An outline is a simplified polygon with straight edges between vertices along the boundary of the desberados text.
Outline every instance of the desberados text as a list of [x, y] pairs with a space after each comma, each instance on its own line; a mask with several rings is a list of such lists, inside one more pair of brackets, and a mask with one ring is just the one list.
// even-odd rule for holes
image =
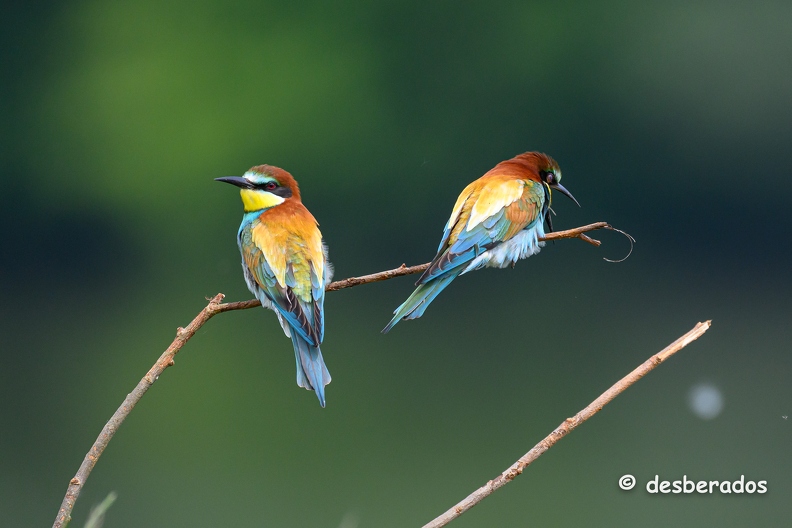
[[739, 479], [734, 481], [725, 480], [721, 481], [717, 480], [688, 480], [685, 474], [681, 480], [667, 481], [669, 480], [660, 480], [659, 475], [655, 475], [655, 477], [647, 482], [646, 487], [646, 491], [651, 494], [684, 493], [688, 494], [692, 493], [707, 494], [717, 493], [728, 494], [752, 494], [754, 493], [763, 494], [767, 492], [767, 481], [762, 479], [757, 482], [751, 480], [745, 480], [745, 476], [741, 475]]

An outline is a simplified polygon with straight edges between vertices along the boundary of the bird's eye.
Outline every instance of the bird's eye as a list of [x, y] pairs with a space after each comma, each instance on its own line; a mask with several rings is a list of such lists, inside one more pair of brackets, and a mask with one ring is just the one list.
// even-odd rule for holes
[[545, 178], [547, 183], [551, 185], [555, 183], [555, 174], [552, 172], [547, 172]]
[[267, 182], [265, 185], [265, 189], [269, 191], [271, 191], [277, 188], [277, 184], [273, 182]]

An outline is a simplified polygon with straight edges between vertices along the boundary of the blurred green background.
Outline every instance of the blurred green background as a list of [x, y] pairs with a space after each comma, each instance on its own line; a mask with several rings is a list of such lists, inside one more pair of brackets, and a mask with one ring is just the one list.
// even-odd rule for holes
[[[557, 198], [557, 230], [605, 219], [638, 239], [633, 256], [619, 265], [601, 260], [625, 256], [629, 244], [616, 233], [600, 233], [600, 249], [575, 241], [556, 242], [512, 270], [484, 270], [457, 280], [418, 321], [402, 323], [387, 337], [378, 332], [412, 289], [413, 277], [328, 294], [325, 357], [333, 376], [326, 409], [295, 383], [293, 352], [272, 314], [259, 309], [220, 315], [199, 331], [124, 424], [91, 475], [74, 511], [73, 526], [82, 526], [92, 505], [117, 490], [105, 527], [180, 526], [401, 527], [422, 525], [495, 476], [559, 424], [644, 360], [702, 320], [715, 322], [707, 335], [641, 381], [531, 466], [524, 475], [452, 524], [456, 526], [779, 526], [788, 522], [792, 477], [792, 360], [790, 356], [792, 188], [792, 5], [788, 2], [267, 2], [101, 1], [6, 3], [0, 23], [0, 245], [0, 314], [0, 513], [8, 526], [50, 526], [70, 479], [105, 422], [175, 335], [218, 291], [232, 300], [247, 300], [235, 239], [242, 208], [236, 191], [211, 180], [265, 162], [289, 169], [302, 185], [304, 202], [319, 220], [339, 278], [430, 260], [458, 192], [500, 160], [528, 150], [543, 150], [559, 160], [565, 183], [584, 207]], [[663, 479], [768, 480], [766, 495], [649, 495], [642, 488], [656, 473]], [[714, 387], [723, 397], [722, 413], [706, 421], [690, 410], [689, 392], [700, 383]], [[626, 472], [638, 477], [637, 489], [621, 492], [616, 482]]]

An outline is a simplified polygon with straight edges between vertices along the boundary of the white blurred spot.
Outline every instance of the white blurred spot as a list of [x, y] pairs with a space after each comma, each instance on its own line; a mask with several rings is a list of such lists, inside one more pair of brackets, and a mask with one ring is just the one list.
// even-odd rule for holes
[[338, 528], [358, 528], [359, 524], [359, 519], [358, 514], [352, 511], [348, 511], [344, 516]]
[[709, 383], [700, 383], [693, 386], [690, 390], [688, 400], [691, 411], [701, 419], [708, 420], [715, 418], [722, 412], [724, 404], [721, 391], [715, 386]]

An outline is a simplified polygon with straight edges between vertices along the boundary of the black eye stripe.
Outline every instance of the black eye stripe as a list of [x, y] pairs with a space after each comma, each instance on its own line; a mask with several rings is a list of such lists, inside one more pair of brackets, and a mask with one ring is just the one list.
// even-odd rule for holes
[[[287, 187], [281, 186], [276, 182], [271, 181], [267, 181], [262, 183], [256, 184], [252, 187], [258, 190], [262, 190], [283, 198], [288, 198], [292, 196], [292, 191]], [[272, 188], [267, 187], [272, 184], [276, 184], [276, 187]]]
[[292, 192], [289, 188], [285, 187], [277, 187], [277, 188], [269, 192], [271, 192], [271, 193], [284, 198], [288, 198], [292, 196]]

